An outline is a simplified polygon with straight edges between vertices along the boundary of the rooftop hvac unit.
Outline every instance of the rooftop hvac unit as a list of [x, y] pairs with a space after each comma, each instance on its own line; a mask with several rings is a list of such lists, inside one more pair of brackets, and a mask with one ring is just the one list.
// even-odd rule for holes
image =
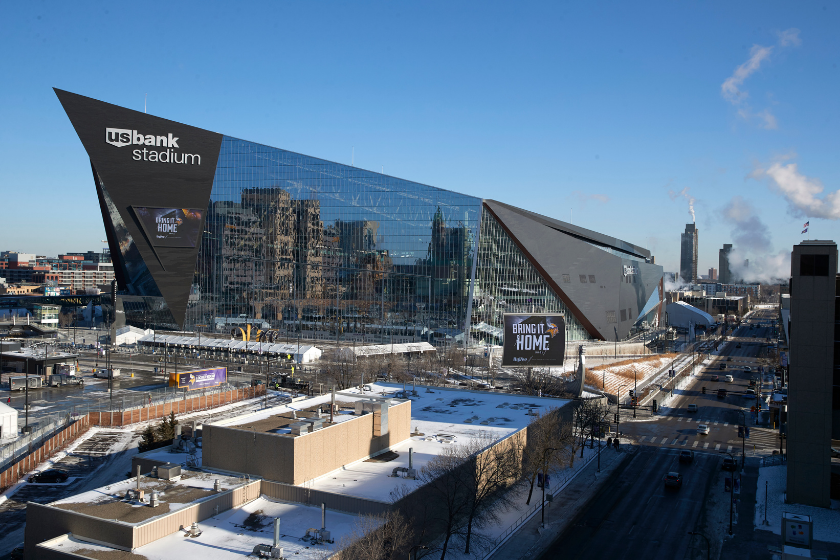
[[157, 467], [158, 478], [168, 480], [175, 480], [180, 478], [181, 474], [181, 466], [170, 463], [166, 463]]

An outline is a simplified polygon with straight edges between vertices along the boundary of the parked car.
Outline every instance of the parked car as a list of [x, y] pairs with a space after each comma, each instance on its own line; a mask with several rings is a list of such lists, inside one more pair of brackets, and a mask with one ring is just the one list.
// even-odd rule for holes
[[694, 452], [690, 450], [681, 450], [679, 457], [679, 463], [687, 463], [689, 464], [693, 462], [694, 458]]
[[691, 404], [689, 404], [687, 408], [688, 412], [697, 412], [698, 410], [698, 405], [693, 403]]
[[719, 376], [717, 375], [712, 375], [711, 377], [711, 381], [715, 382], [719, 381]]
[[33, 474], [27, 480], [32, 483], [64, 483], [69, 477], [67, 471], [56, 469], [50, 469], [45, 471]]
[[710, 431], [709, 426], [704, 424], [699, 424], [697, 427], [697, 433], [700, 435], [708, 435]]
[[737, 462], [733, 458], [729, 457], [725, 457], [723, 460], [722, 469], [728, 471], [733, 471], [737, 470]]
[[680, 473], [674, 472], [669, 472], [664, 479], [665, 486], [668, 487], [680, 488], [682, 485], [682, 477]]

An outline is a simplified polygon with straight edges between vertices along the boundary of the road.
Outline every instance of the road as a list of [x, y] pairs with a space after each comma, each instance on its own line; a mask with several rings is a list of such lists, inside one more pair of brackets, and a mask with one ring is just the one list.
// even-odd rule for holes
[[[615, 472], [610, 480], [593, 499], [581, 515], [541, 558], [547, 560], [556, 558], [665, 559], [683, 558], [689, 544], [685, 532], [694, 527], [701, 512], [708, 489], [719, 469], [719, 457], [709, 454], [697, 454], [693, 465], [683, 465], [678, 462], [679, 449], [642, 447], [638, 453]], [[663, 482], [665, 474], [672, 471], [683, 473], [683, 487], [678, 489], [666, 488]]]
[[[722, 476], [721, 467], [724, 452], [740, 456], [743, 440], [738, 438], [737, 427], [745, 413], [752, 437], [744, 443], [750, 446], [747, 454], [769, 455], [779, 444], [775, 431], [754, 426], [749, 409], [756, 401], [755, 396], [745, 396], [751, 376], [757, 376], [757, 368], [767, 337], [772, 338], [772, 315], [759, 311], [750, 316], [750, 323], [762, 323], [754, 328], [746, 324], [733, 332], [717, 357], [683, 389], [677, 391], [664, 415], [640, 410], [635, 421], [623, 409], [620, 427], [625, 441], [630, 440], [638, 445], [638, 453], [616, 471], [582, 513], [541, 558], [618, 558], [671, 559], [684, 557], [690, 545], [686, 532], [698, 530], [700, 516]], [[683, 487], [677, 490], [664, 488], [664, 476], [673, 470], [684, 476]], [[679, 464], [678, 457], [682, 450], [693, 450], [695, 457], [692, 464]], [[768, 374], [761, 383], [765, 393], [772, 389], [773, 380]], [[698, 434], [698, 424], [707, 424], [711, 430], [708, 435]], [[717, 388], [727, 388], [728, 394], [724, 400], [717, 397]], [[689, 403], [698, 405], [697, 413], [688, 413]], [[734, 376], [732, 382], [724, 381], [727, 374]], [[712, 381], [712, 375], [720, 376], [718, 381]], [[720, 369], [721, 362], [727, 365], [725, 370]]]
[[[758, 311], [751, 316], [750, 322], [763, 324], [756, 327], [742, 326], [731, 335], [722, 350], [687, 387], [677, 392], [669, 408], [663, 410], [664, 414], [651, 415], [650, 411], [639, 411], [637, 420], [633, 422], [628, 411], [622, 411], [621, 433], [642, 445], [733, 453], [741, 454], [742, 448], [749, 454], [767, 455], [779, 446], [777, 431], [770, 428], [757, 427], [749, 409], [756, 404], [756, 397], [747, 393], [750, 377], [759, 377], [758, 368], [760, 355], [766, 352], [766, 339], [772, 337], [772, 327], [768, 326], [769, 318], [762, 318], [766, 312]], [[738, 437], [737, 428], [745, 419], [750, 429], [750, 438], [745, 441]], [[773, 376], [766, 373], [761, 381], [762, 390], [765, 395], [773, 389]], [[707, 435], [698, 434], [697, 426], [706, 424], [711, 432]], [[718, 389], [727, 389], [726, 399], [717, 398]], [[688, 404], [697, 404], [697, 412], [688, 412]], [[733, 375], [733, 382], [727, 382], [725, 375]], [[720, 364], [726, 364], [726, 369], [720, 370]]]

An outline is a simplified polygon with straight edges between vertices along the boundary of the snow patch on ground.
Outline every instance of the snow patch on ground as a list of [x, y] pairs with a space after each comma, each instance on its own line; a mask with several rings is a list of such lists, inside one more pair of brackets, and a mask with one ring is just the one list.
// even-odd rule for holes
[[[831, 500], [831, 509], [788, 503], [784, 503], [784, 495], [786, 488], [787, 465], [781, 465], [760, 468], [757, 490], [757, 495], [754, 524], [757, 529], [769, 531], [781, 536], [781, 520], [784, 512], [811, 516], [814, 532], [813, 539], [819, 541], [840, 543], [840, 500]], [[770, 525], [764, 525], [765, 498], [765, 483], [769, 483], [767, 487], [767, 520]]]

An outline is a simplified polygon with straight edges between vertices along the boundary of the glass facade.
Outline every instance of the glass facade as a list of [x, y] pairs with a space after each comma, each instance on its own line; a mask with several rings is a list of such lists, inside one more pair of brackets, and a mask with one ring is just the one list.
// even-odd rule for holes
[[562, 313], [566, 321], [566, 340], [580, 340], [590, 338], [589, 334], [558, 297], [493, 216], [485, 211], [482, 216], [474, 301], [472, 330], [472, 339], [492, 344], [501, 344], [503, 340], [502, 330], [504, 313]]
[[[247, 324], [280, 331], [280, 335], [363, 342], [462, 341], [469, 322], [472, 344], [502, 344], [503, 313], [562, 313], [566, 319], [566, 341], [592, 338], [480, 199], [356, 168], [225, 136], [220, 150], [187, 307], [184, 329], [225, 332]], [[97, 176], [105, 218], [120, 250], [119, 267], [127, 288], [123, 301], [127, 323], [146, 328], [179, 329], [108, 193]], [[619, 257], [627, 254], [612, 248], [590, 244]]]
[[366, 340], [396, 337], [416, 339], [429, 338], [428, 329], [443, 337], [464, 330], [481, 208], [481, 199], [224, 136], [215, 176], [185, 324], [188, 331], [200, 325], [230, 325], [232, 319], [256, 320], [287, 332], [301, 330], [315, 336], [362, 336]]

